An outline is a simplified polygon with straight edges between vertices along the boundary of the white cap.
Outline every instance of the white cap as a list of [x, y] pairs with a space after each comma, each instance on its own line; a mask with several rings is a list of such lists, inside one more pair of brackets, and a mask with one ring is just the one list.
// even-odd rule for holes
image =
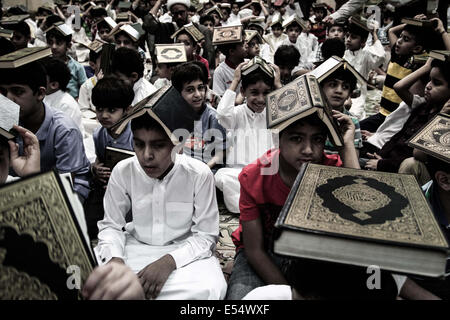
[[177, 4], [181, 4], [186, 6], [186, 8], [188, 8], [192, 5], [191, 4], [190, 0], [168, 0], [167, 3], [167, 9], [170, 10], [173, 5]]

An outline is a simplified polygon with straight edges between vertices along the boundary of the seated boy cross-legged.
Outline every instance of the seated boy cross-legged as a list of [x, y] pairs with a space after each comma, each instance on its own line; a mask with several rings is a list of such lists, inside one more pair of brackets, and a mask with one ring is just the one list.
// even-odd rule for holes
[[[219, 217], [214, 185], [214, 176], [206, 164], [185, 155], [173, 152], [174, 144], [158, 122], [146, 113], [130, 121], [133, 135], [133, 145], [136, 156], [119, 162], [114, 168], [110, 176], [104, 200], [105, 218], [98, 223], [99, 231], [99, 246], [95, 249], [105, 261], [116, 261], [127, 264], [138, 276], [148, 299], [223, 299], [226, 291], [226, 283], [219, 264], [213, 254], [219, 231]], [[126, 224], [125, 217], [131, 208], [133, 221]]]
[[[311, 115], [294, 122], [279, 133], [279, 149], [271, 149], [255, 162], [245, 167], [239, 175], [239, 179], [241, 187], [239, 203], [240, 215], [240, 226], [233, 234], [233, 238], [237, 251], [227, 293], [227, 299], [242, 299], [247, 293], [256, 288], [268, 284], [288, 284], [282, 271], [284, 260], [270, 250], [271, 237], [274, 230], [274, 224], [294, 182], [302, 164], [307, 162], [335, 166], [343, 166], [351, 168], [359, 168], [358, 159], [354, 146], [354, 126], [352, 120], [346, 115], [333, 110], [333, 116], [340, 122], [343, 133], [344, 145], [340, 150], [339, 154], [325, 155], [324, 150], [328, 132], [323, 122], [315, 115]], [[262, 174], [264, 170], [278, 163], [274, 174]]]

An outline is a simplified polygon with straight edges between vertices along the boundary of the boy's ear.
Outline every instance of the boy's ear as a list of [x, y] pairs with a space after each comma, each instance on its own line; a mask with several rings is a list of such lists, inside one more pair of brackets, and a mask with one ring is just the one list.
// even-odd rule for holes
[[46, 94], [46, 88], [44, 87], [39, 87], [37, 91], [37, 97], [39, 101], [42, 101], [44, 98]]
[[59, 89], [59, 82], [55, 81], [51, 81], [51, 83], [50, 81], [48, 85], [52, 90], [56, 90]]
[[437, 171], [435, 174], [435, 178], [440, 188], [447, 192], [449, 192], [450, 190], [450, 173], [447, 173], [443, 171]]
[[130, 76], [130, 78], [134, 84], [138, 79], [139, 81], [139, 76], [137, 72], [132, 72]]
[[413, 49], [413, 54], [419, 54], [423, 52], [424, 50], [423, 46], [421, 45], [416, 45]]

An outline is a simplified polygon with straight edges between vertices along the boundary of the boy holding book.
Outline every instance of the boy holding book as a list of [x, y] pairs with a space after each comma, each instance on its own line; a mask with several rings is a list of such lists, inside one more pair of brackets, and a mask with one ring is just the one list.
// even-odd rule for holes
[[73, 96], [76, 100], [79, 95], [79, 91], [81, 86], [87, 79], [84, 67], [70, 56], [68, 55], [68, 51], [71, 47], [72, 35], [73, 31], [67, 25], [63, 25], [63, 29], [58, 26], [54, 25], [51, 29], [46, 32], [46, 38], [48, 46], [51, 48], [53, 57], [64, 61], [67, 65], [71, 73], [71, 78], [67, 86], [68, 93]]
[[[226, 283], [217, 260], [214, 256], [214, 250], [218, 237], [218, 210], [215, 198], [214, 177], [209, 168], [202, 162], [174, 151], [174, 142], [159, 122], [146, 113], [131, 120], [131, 128], [133, 135], [133, 146], [136, 156], [120, 162], [112, 171], [104, 200], [105, 216], [99, 223], [99, 246], [94, 250], [109, 263], [115, 261], [129, 266], [138, 276], [148, 299], [223, 299], [226, 289]], [[127, 224], [124, 217], [132, 210], [133, 221]], [[160, 99], [157, 103], [162, 107], [168, 102]], [[173, 132], [169, 123], [162, 122]]]
[[[41, 172], [54, 168], [63, 173], [72, 173], [74, 190], [79, 196], [82, 203], [89, 193], [90, 170], [90, 164], [85, 154], [82, 135], [75, 122], [63, 113], [52, 108], [43, 103], [47, 82], [45, 70], [40, 62], [34, 60], [16, 68], [2, 69], [0, 73], [0, 92], [20, 106], [20, 124], [35, 134], [39, 140], [40, 146]], [[19, 154], [24, 155], [23, 142], [19, 137]]]
[[172, 84], [180, 93], [184, 99], [192, 108], [199, 117], [199, 119], [194, 126], [194, 131], [185, 143], [184, 152], [187, 155], [204, 162], [215, 172], [220, 168], [223, 163], [223, 156], [225, 145], [226, 134], [224, 129], [219, 123], [217, 119], [217, 111], [210, 106], [205, 102], [207, 89], [207, 84], [208, 80], [204, 71], [200, 66], [198, 61], [191, 63], [185, 63], [180, 65], [175, 68], [172, 76]]
[[328, 155], [324, 153], [325, 143], [328, 133], [328, 129], [319, 117], [314, 114], [297, 120], [279, 132], [279, 149], [272, 149], [267, 152], [255, 162], [245, 167], [239, 175], [241, 190], [239, 202], [240, 216], [240, 226], [232, 235], [237, 250], [226, 299], [241, 299], [248, 293], [255, 288], [269, 284], [284, 284], [288, 283], [282, 271], [286, 260], [272, 252], [270, 248], [274, 230], [274, 224], [294, 182], [302, 164], [306, 162], [334, 166], [343, 166], [351, 168], [359, 168], [358, 159], [354, 146], [354, 125], [349, 117], [337, 111], [333, 111], [333, 116], [340, 124], [344, 143], [338, 154]]
[[[272, 147], [272, 135], [267, 131], [266, 118], [266, 95], [271, 92], [274, 88], [280, 88], [279, 72], [275, 65], [272, 75], [268, 75], [259, 67], [245, 76], [242, 76], [242, 70], [246, 70], [243, 63], [236, 68], [234, 78], [229, 89], [225, 91], [217, 109], [217, 118], [219, 122], [227, 131], [227, 139], [231, 145], [227, 148], [226, 161], [226, 168], [222, 168], [218, 170], [215, 176], [216, 180], [216, 186], [223, 192], [225, 204], [229, 211], [236, 213], [239, 212], [239, 182], [237, 178], [242, 168], [257, 159], [264, 151]], [[241, 92], [246, 99], [246, 103], [235, 106], [236, 95], [235, 91], [242, 78], [242, 83]]]

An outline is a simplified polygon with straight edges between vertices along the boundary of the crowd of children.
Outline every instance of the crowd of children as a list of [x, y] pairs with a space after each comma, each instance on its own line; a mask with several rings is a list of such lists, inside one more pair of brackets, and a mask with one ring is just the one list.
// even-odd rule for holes
[[[438, 113], [450, 113], [450, 62], [428, 57], [429, 50], [450, 50], [450, 40], [445, 21], [438, 18], [432, 8], [427, 12], [414, 12], [414, 21], [427, 21], [421, 25], [400, 22], [396, 8], [382, 1], [378, 5], [380, 18], [366, 14], [368, 5], [347, 19], [335, 13], [334, 1], [244, 0], [239, 1], [139, 0], [132, 1], [104, 0], [59, 0], [30, 11], [21, 6], [1, 8], [0, 35], [0, 93], [21, 107], [15, 142], [0, 137], [0, 184], [50, 169], [72, 174], [73, 188], [84, 208], [88, 234], [103, 265], [94, 270], [83, 289], [85, 297], [95, 299], [244, 299], [353, 298], [384, 299], [449, 298], [449, 277], [437, 280], [408, 277], [383, 271], [383, 291], [371, 292], [366, 287], [362, 269], [290, 259], [273, 252], [272, 245], [275, 223], [301, 167], [306, 162], [340, 167], [414, 174], [422, 188], [444, 233], [450, 242], [450, 163], [413, 149], [406, 142]], [[314, 114], [293, 122], [276, 135], [268, 129], [267, 95], [305, 74], [315, 75], [343, 137], [343, 146], [335, 147], [324, 123]], [[139, 102], [169, 87], [173, 87], [196, 121], [186, 126], [189, 132], [180, 149], [167, 129], [170, 125], [145, 113], [127, 122], [120, 134], [114, 133], [115, 124], [123, 120]], [[219, 233], [218, 198], [229, 212], [239, 215], [239, 226], [232, 235], [236, 250], [230, 278], [225, 278], [215, 254]], [[14, 67], [1, 65], [3, 55], [40, 47], [50, 47], [51, 55]], [[134, 156], [120, 162], [113, 168], [106, 164], [107, 147], [133, 152]], [[235, 28], [237, 36], [218, 43], [217, 36], [223, 28]], [[269, 72], [261, 67], [248, 71], [246, 66], [260, 58], [264, 60]], [[324, 275], [330, 266], [341, 275], [338, 282]], [[276, 162], [279, 168], [273, 175], [263, 175], [261, 171]], [[157, 102], [173, 107], [167, 94]], [[79, 7], [80, 17], [75, 15], [71, 5]], [[341, 61], [340, 67], [331, 70], [334, 61]], [[376, 110], [367, 106], [375, 100]]]

